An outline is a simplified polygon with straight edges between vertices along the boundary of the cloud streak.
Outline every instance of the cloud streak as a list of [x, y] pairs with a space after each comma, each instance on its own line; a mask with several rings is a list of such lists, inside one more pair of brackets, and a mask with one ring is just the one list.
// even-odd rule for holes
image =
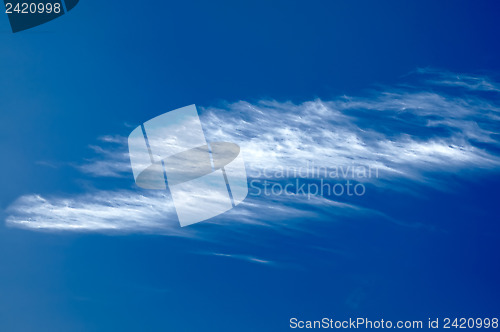
[[445, 71], [439, 71], [434, 69], [426, 68], [420, 68], [416, 72], [422, 75], [429, 75], [430, 77], [428, 81], [430, 84], [446, 86], [463, 88], [468, 90], [477, 91], [487, 91], [500, 92], [500, 85], [492, 80], [485, 76], [461, 74], [458, 74]]
[[[241, 147], [249, 174], [261, 174], [263, 169], [276, 170], [285, 167], [305, 167], [309, 162], [317, 166], [331, 167], [353, 165], [379, 169], [382, 179], [366, 179], [376, 186], [386, 186], [397, 190], [399, 180], [428, 185], [439, 185], [443, 176], [473, 170], [498, 170], [500, 163], [500, 105], [497, 97], [481, 95], [485, 91], [497, 93], [499, 85], [485, 78], [468, 75], [456, 76], [448, 73], [419, 70], [428, 84], [423, 86], [404, 86], [374, 90], [368, 96], [354, 97], [343, 96], [330, 100], [313, 100], [298, 104], [266, 100], [253, 103], [242, 101], [218, 107], [202, 108], [201, 118], [208, 141], [222, 141], [237, 142]], [[196, 237], [194, 232], [179, 229], [175, 212], [168, 193], [123, 188], [118, 190], [100, 191], [65, 197], [43, 197], [35, 194], [19, 197], [7, 210], [7, 225], [36, 230], [114, 232], [146, 232], [177, 236]], [[222, 223], [230, 221], [232, 224], [270, 226], [283, 230], [290, 229], [304, 231], [308, 228], [300, 222], [301, 218], [316, 219], [325, 215], [381, 214], [376, 211], [319, 197], [309, 200], [296, 196], [292, 197], [250, 197], [240, 206], [208, 223]], [[74, 167], [91, 177], [132, 178], [127, 152], [126, 136], [112, 135], [100, 137], [100, 146], [90, 146], [96, 156]], [[456, 88], [461, 91], [439, 91], [438, 86]], [[462, 94], [465, 88], [469, 94]]]
[[77, 231], [81, 230], [96, 231], [143, 231], [176, 228], [175, 211], [169, 201], [169, 196], [159, 191], [147, 196], [129, 191], [98, 191], [93, 193], [69, 197], [53, 197], [45, 198], [39, 195], [28, 195], [20, 197], [6, 210], [10, 214], [6, 220], [7, 224], [30, 229], [49, 230], [72, 230]]

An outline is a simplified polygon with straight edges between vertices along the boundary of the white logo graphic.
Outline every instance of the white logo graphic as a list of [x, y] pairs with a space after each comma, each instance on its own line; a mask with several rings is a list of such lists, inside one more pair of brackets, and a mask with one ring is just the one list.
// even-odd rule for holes
[[245, 165], [238, 145], [227, 142], [213, 142], [208, 144], [205, 138], [195, 105], [190, 105], [161, 115], [150, 120], [135, 129], [129, 136], [128, 141], [130, 158], [135, 181], [138, 186], [145, 189], [166, 189], [168, 185], [181, 226], [185, 226], [211, 218], [223, 213], [242, 202], [248, 194], [248, 189]]

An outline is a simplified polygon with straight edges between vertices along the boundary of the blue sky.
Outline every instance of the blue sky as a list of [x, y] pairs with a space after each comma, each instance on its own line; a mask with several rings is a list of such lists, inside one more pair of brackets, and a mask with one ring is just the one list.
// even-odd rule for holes
[[[160, 2], [148, 5], [125, 1], [120, 4], [83, 0], [70, 13], [36, 28], [12, 35], [6, 15], [0, 21], [3, 50], [0, 54], [1, 79], [0, 148], [2, 152], [0, 204], [0, 330], [5, 331], [137, 331], [287, 331], [289, 318], [309, 319], [361, 317], [426, 321], [428, 317], [485, 317], [499, 315], [498, 213], [500, 102], [498, 3], [465, 1], [351, 2], [346, 1]], [[208, 141], [236, 141], [241, 147], [250, 180], [266, 180], [257, 174], [265, 168], [271, 173], [283, 167], [326, 166], [378, 167], [380, 177], [354, 180], [367, 188], [363, 197], [257, 195], [251, 190], [246, 202], [224, 215], [190, 227], [180, 228], [167, 193], [136, 188], [128, 161], [126, 138], [135, 127], [163, 112], [196, 103]], [[284, 185], [296, 179], [276, 177], [267, 180]], [[314, 177], [300, 180], [307, 184], [317, 184], [321, 179]], [[347, 179], [328, 179], [329, 183], [343, 182]]]

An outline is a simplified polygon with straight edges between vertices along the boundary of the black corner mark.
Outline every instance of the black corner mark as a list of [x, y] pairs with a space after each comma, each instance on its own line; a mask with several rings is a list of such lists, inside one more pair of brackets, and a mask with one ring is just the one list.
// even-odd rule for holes
[[14, 33], [35, 27], [48, 22], [62, 15], [76, 6], [79, 0], [4, 0], [5, 7], [5, 11], [8, 16], [11, 27]]
[[65, 1], [67, 11], [69, 11], [74, 8], [79, 1], [80, 0], [64, 0], [64, 3]]

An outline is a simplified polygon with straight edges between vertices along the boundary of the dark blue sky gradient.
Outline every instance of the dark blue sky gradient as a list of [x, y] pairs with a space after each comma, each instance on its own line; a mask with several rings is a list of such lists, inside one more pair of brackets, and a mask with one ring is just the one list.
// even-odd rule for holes
[[[0, 16], [0, 73], [0, 149], [2, 153], [0, 203], [2, 222], [8, 214], [4, 210], [19, 196], [34, 193], [45, 195], [79, 194], [91, 188], [108, 189], [133, 185], [133, 178], [106, 181], [83, 176], [71, 166], [93, 156], [88, 146], [96, 143], [97, 137], [109, 134], [128, 135], [131, 128], [163, 112], [194, 103], [205, 108], [239, 100], [256, 101], [268, 99], [297, 102], [346, 95], [363, 95], [378, 86], [393, 86], [409, 80], [417, 68], [435, 68], [455, 73], [482, 74], [498, 81], [500, 70], [499, 1], [163, 1], [147, 2], [82, 0], [70, 13], [39, 27], [13, 35], [6, 16]], [[451, 189], [443, 191], [416, 184], [418, 195], [405, 195], [380, 189], [371, 190], [363, 205], [394, 216], [416, 227], [401, 226], [375, 217], [356, 215], [342, 221], [311, 222], [310, 233], [248, 227], [241, 233], [224, 224], [209, 241], [199, 241], [157, 235], [32, 232], [0, 225], [0, 331], [287, 331], [290, 317], [306, 319], [365, 317], [373, 319], [412, 320], [442, 317], [498, 317], [500, 288], [498, 205], [499, 169], [445, 175]], [[232, 258], [206, 255], [204, 251], [270, 257], [279, 263], [271, 266]], [[195, 230], [214, 232], [215, 225], [199, 224]], [[373, 127], [382, 126], [373, 115]], [[498, 101], [498, 93], [486, 97]]]

